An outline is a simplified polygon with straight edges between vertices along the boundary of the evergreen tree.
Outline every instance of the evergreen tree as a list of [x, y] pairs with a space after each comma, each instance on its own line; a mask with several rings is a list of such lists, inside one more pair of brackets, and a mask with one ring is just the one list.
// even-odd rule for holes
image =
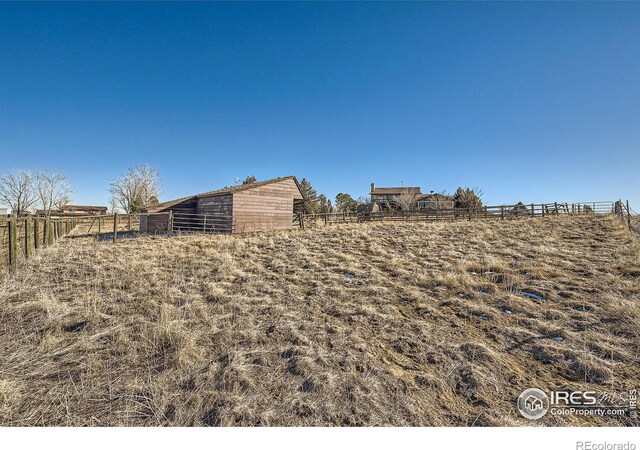
[[247, 176], [243, 182], [242, 184], [245, 185], [249, 184], [254, 183], [257, 181], [256, 177], [252, 175], [253, 176]]
[[482, 194], [481, 190], [477, 188], [472, 189], [468, 188], [464, 189], [460, 187], [456, 191], [454, 198], [454, 208], [478, 208], [482, 206], [482, 202], [480, 198]]
[[301, 202], [301, 209], [305, 214], [309, 214], [316, 213], [319, 208], [319, 201], [318, 196], [316, 191], [311, 184], [306, 178], [303, 178], [301, 182], [300, 181], [300, 186], [303, 198]]
[[333, 211], [333, 207], [331, 201], [332, 200], [327, 199], [325, 195], [323, 194], [322, 194], [318, 196], [318, 212], [321, 213], [330, 213]]
[[352, 198], [349, 194], [345, 193], [339, 193], [335, 199], [335, 204], [337, 211], [342, 212], [355, 212], [357, 209], [357, 201]]

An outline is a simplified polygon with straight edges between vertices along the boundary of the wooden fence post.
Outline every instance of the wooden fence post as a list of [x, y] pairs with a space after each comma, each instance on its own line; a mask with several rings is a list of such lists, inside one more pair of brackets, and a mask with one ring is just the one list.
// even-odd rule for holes
[[15, 273], [17, 265], [17, 217], [14, 216], [10, 219], [9, 224], [9, 268], [12, 273]]
[[128, 230], [131, 231], [132, 229], [132, 227], [131, 214], [128, 214]]
[[554, 202], [555, 212], [556, 216], [557, 215], [559, 214], [558, 207], [558, 203], [556, 202]]
[[467, 208], [468, 212], [467, 210], [468, 214], [468, 219], [470, 222], [472, 217], [471, 212], [471, 208]]
[[206, 232], [206, 226], [207, 216], [205, 213], [203, 220], [203, 232], [207, 233]]
[[113, 239], [112, 237], [113, 242], [116, 242], [117, 236], [118, 215], [116, 212], [115, 212], [114, 211], [113, 223], [114, 221], [113, 232]]
[[629, 229], [630, 230], [632, 229], [631, 220], [631, 212], [628, 199], [627, 201], [626, 199], [627, 220], [627, 221]]
[[531, 209], [531, 216], [534, 217], [535, 215], [535, 211], [533, 202], [530, 207]]
[[102, 219], [100, 216], [98, 219], [98, 234], [101, 234]]
[[88, 234], [90, 233], [93, 226], [96, 220], [96, 218], [93, 218], [87, 231], [85, 232]]
[[501, 219], [504, 220], [504, 205], [502, 205], [500, 206], [501, 212]]
[[28, 214], [25, 219], [25, 257], [30, 258], [33, 252], [31, 243], [32, 231], [32, 218], [30, 214]]
[[47, 246], [49, 243], [50, 222], [48, 215], [45, 219], [44, 223], [43, 234], [43, 246]]
[[36, 217], [34, 220], [33, 225], [34, 243], [34, 247], [36, 250], [39, 249], [40, 245], [39, 239], [40, 229], [40, 223], [38, 218]]
[[169, 210], [168, 229], [168, 234], [171, 235], [172, 235], [174, 226], [174, 222], [173, 211], [171, 210]]

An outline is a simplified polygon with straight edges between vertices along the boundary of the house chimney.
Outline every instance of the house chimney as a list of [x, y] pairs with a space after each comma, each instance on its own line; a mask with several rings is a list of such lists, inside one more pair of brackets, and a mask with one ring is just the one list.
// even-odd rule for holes
[[372, 193], [375, 189], [375, 183], [371, 183], [371, 191]]

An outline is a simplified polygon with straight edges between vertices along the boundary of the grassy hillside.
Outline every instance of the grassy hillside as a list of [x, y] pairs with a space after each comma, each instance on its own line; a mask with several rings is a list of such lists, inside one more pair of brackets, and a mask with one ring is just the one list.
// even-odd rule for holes
[[[536, 423], [525, 420], [515, 410], [515, 399], [527, 387], [588, 389], [615, 392], [637, 386], [640, 375], [640, 244], [616, 219], [608, 217], [559, 218], [492, 222], [357, 224], [310, 230], [243, 236], [206, 236], [124, 239], [115, 244], [86, 238], [66, 239], [42, 252], [17, 277], [0, 280], [0, 424], [9, 425], [624, 425], [630, 420], [547, 416]], [[523, 290], [544, 297], [540, 301], [523, 295]]]

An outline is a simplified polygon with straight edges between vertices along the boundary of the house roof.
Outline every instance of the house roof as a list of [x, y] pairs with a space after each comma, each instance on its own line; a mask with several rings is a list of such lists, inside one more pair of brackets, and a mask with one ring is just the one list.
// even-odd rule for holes
[[63, 211], [87, 211], [91, 210], [102, 211], [107, 211], [107, 207], [101, 206], [96, 206], [76, 205], [63, 205], [60, 210]]
[[454, 200], [454, 196], [446, 194], [440, 193], [430, 193], [428, 194], [420, 194], [417, 198], [421, 201], [429, 200], [436, 201], [450, 201]]
[[395, 194], [399, 195], [408, 194], [420, 194], [421, 192], [420, 187], [376, 187], [370, 191], [370, 195], [391, 195]]
[[[75, 211], [52, 210], [48, 211], [43, 209], [37, 209], [34, 214], [37, 216], [44, 216], [49, 215], [55, 217], [70, 217], [74, 216], [81, 217], [87, 216], [87, 212], [79, 210]], [[99, 211], [103, 213], [106, 211]]]
[[161, 203], [146, 210], [149, 212], [158, 212], [176, 205], [183, 202], [194, 199], [218, 196], [222, 195], [233, 194], [242, 191], [259, 187], [288, 179], [292, 179], [301, 193], [300, 185], [295, 176], [287, 176], [261, 181], [257, 181], [253, 183], [230, 186], [220, 189], [189, 196]]
[[198, 198], [208, 197], [227, 194], [247, 190], [281, 181], [288, 179], [293, 179], [293, 180], [300, 191], [300, 186], [295, 176], [287, 176], [285, 177], [280, 177], [268, 180], [261, 181], [257, 181], [253, 183], [236, 185], [223, 188], [218, 190], [207, 192], [200, 194], [194, 196]]

